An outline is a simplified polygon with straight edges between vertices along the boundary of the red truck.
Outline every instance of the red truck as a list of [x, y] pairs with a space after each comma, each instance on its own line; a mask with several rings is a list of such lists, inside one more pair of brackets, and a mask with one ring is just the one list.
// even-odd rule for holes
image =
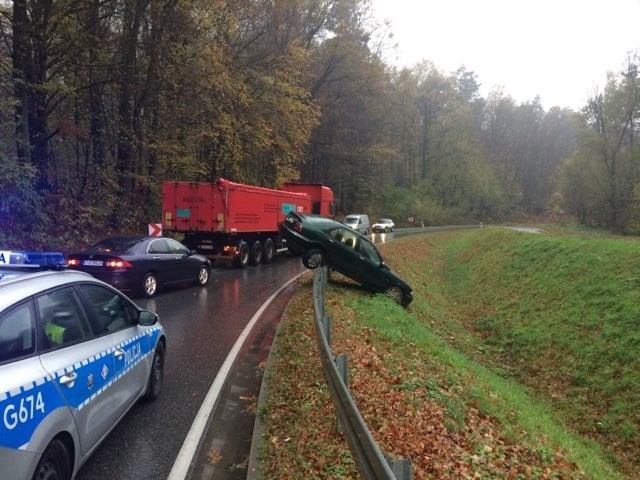
[[285, 183], [281, 190], [245, 185], [220, 178], [212, 182], [162, 182], [162, 224], [164, 232], [184, 233], [183, 243], [189, 248], [213, 260], [231, 262], [238, 267], [244, 267], [248, 264], [270, 263], [276, 251], [286, 251], [286, 242], [281, 238], [278, 227], [290, 211], [332, 216], [334, 197], [331, 189], [320, 184], [304, 183]]

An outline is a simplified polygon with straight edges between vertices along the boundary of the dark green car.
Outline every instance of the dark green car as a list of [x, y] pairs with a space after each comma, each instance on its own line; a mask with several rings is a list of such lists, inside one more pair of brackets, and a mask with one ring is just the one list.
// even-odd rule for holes
[[405, 307], [413, 300], [411, 287], [386, 266], [382, 257], [373, 243], [366, 237], [338, 222], [318, 215], [308, 215], [291, 212], [280, 225], [280, 230], [287, 243], [288, 249], [293, 253], [302, 254], [302, 262], [308, 269], [313, 269], [325, 263], [335, 270], [347, 276], [373, 291], [383, 293], [391, 297]]

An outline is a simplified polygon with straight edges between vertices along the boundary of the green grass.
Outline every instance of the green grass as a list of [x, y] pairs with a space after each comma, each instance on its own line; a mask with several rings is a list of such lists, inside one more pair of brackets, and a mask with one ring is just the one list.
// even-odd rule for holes
[[519, 421], [529, 432], [538, 431], [559, 445], [569, 446], [575, 461], [594, 478], [612, 478], [613, 472], [606, 466], [612, 462], [629, 472], [640, 466], [640, 443], [638, 437], [640, 402], [640, 265], [638, 259], [639, 242], [629, 239], [524, 233], [501, 229], [485, 229], [404, 239], [382, 249], [388, 260], [415, 288], [415, 299], [403, 323], [381, 321], [376, 313], [379, 307], [363, 299], [363, 309], [379, 331], [392, 337], [421, 338], [425, 354], [433, 356], [456, 372], [471, 372], [480, 381], [476, 393], [486, 410], [493, 408], [486, 392], [493, 391], [506, 402], [494, 414], [502, 418], [511, 406], [515, 409]]
[[[414, 302], [405, 310], [382, 295], [372, 295], [348, 282], [329, 281], [325, 304], [333, 325], [334, 353], [347, 353], [357, 401], [372, 431], [395, 432], [385, 449], [394, 453], [394, 443], [410, 457], [415, 450], [402, 439], [422, 443], [421, 433], [412, 436], [412, 419], [433, 418], [436, 433], [444, 430], [455, 446], [430, 453], [426, 465], [416, 456], [414, 478], [441, 478], [445, 476], [471, 478], [544, 478], [599, 479], [637, 478], [640, 470], [640, 268], [639, 241], [554, 227], [549, 233], [534, 234], [496, 228], [447, 232], [405, 238], [380, 246], [387, 263], [414, 287]], [[315, 472], [317, 478], [354, 478], [352, 461], [332, 426], [330, 402], [319, 369], [309, 321], [310, 287], [307, 283], [291, 304], [278, 340], [277, 364], [270, 375], [271, 393], [267, 406], [264, 458], [275, 458], [264, 469], [265, 479], [288, 477], [293, 472]], [[377, 406], [390, 403], [409, 414], [397, 420], [376, 416]], [[513, 476], [506, 465], [517, 466], [517, 476]], [[282, 431], [291, 436], [291, 442], [282, 442]]]
[[[638, 283], [638, 242], [623, 240], [539, 236], [497, 231], [472, 236], [451, 243], [447, 248], [452, 266], [446, 274], [449, 297], [453, 302], [463, 303], [472, 313], [466, 324], [489, 348], [495, 358], [499, 353], [502, 362], [515, 367], [510, 370], [517, 379], [556, 399], [556, 407], [585, 434], [595, 431], [610, 441], [618, 441], [637, 452], [640, 445], [635, 441], [640, 403], [640, 309]], [[460, 263], [477, 244], [484, 252]]]

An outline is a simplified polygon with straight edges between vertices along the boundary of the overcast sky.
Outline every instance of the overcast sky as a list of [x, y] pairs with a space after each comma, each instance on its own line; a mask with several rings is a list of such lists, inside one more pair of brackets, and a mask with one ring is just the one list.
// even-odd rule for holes
[[495, 86], [502, 86], [505, 92], [519, 102], [531, 101], [538, 94], [546, 110], [555, 105], [579, 110], [596, 87], [602, 88], [605, 84], [607, 71], [620, 71], [629, 52], [640, 50], [640, 0], [371, 0], [378, 18], [390, 20], [395, 42], [399, 44], [396, 54], [388, 57], [387, 62], [402, 66], [411, 66], [423, 59], [432, 60], [438, 68], [446, 73], [454, 72], [461, 64], [477, 74], [483, 97]]

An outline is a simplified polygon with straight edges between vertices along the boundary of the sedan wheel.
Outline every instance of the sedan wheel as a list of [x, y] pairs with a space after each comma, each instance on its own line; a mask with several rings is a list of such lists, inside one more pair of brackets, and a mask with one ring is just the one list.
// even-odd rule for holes
[[153, 273], [149, 273], [145, 276], [142, 287], [144, 295], [149, 298], [154, 296], [156, 294], [158, 286], [158, 282], [156, 277]]
[[203, 265], [200, 268], [198, 275], [198, 284], [201, 286], [206, 286], [209, 280], [209, 269], [207, 266]]
[[311, 249], [304, 253], [302, 257], [302, 261], [303, 265], [309, 269], [314, 269], [322, 265], [325, 259], [325, 255], [324, 252], [318, 249]]
[[397, 302], [397, 303], [402, 304], [403, 297], [403, 293], [401, 289], [401, 288], [396, 285], [394, 285], [387, 287], [387, 288], [384, 293], [384, 294], [393, 299]]

